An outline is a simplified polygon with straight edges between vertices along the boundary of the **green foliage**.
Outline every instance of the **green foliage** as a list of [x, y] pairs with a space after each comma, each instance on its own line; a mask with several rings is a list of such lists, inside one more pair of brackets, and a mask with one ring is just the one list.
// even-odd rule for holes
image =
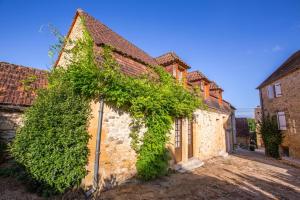
[[49, 89], [39, 91], [38, 96], [33, 106], [28, 109], [25, 113], [24, 119], [24, 125], [18, 130], [11, 149], [13, 155], [16, 161], [25, 167], [28, 173], [35, 179], [40, 182], [48, 185], [57, 191], [62, 192], [67, 188], [80, 183], [81, 179], [86, 176], [85, 166], [87, 162], [87, 157], [88, 153], [87, 144], [89, 138], [87, 131], [87, 123], [90, 111], [89, 102], [84, 98], [74, 93], [66, 86], [52, 87]]
[[[136, 151], [138, 155], [136, 166], [140, 177], [147, 180], [166, 174], [167, 170], [169, 157], [166, 144], [169, 140], [169, 134], [174, 118], [179, 117], [191, 117], [194, 110], [203, 106], [200, 98], [193, 93], [186, 90], [182, 85], [178, 83], [160, 66], [149, 66], [151, 73], [136, 77], [127, 76], [122, 73], [118, 64], [112, 56], [112, 47], [104, 46], [100, 63], [96, 63], [93, 48], [94, 43], [87, 31], [84, 31], [84, 37], [75, 42], [71, 41], [73, 48], [68, 50], [70, 58], [67, 62], [67, 66], [54, 68], [51, 72], [49, 79], [49, 85], [48, 89], [40, 91], [34, 105], [25, 112], [25, 124], [18, 132], [12, 147], [12, 153], [16, 160], [26, 168], [27, 172], [37, 180], [54, 188], [59, 192], [63, 192], [67, 188], [80, 183], [80, 181], [86, 174], [85, 166], [87, 162], [88, 151], [87, 146], [88, 139], [87, 126], [90, 116], [89, 101], [98, 100], [101, 95], [107, 104], [129, 113], [133, 119], [132, 126], [132, 146]], [[147, 130], [143, 137], [139, 138], [138, 133], [141, 126], [145, 126]]]
[[[93, 49], [93, 41], [86, 31], [82, 40], [78, 40], [75, 46], [72, 50], [72, 58], [70, 63], [67, 68], [61, 68], [57, 74], [60, 79], [59, 83], [63, 82], [67, 82], [71, 89], [76, 93], [95, 100], [100, 96], [104, 97], [106, 103], [124, 111], [129, 113], [133, 119], [131, 136], [133, 140], [131, 144], [132, 148], [138, 153], [137, 166], [138, 174], [142, 179], [149, 180], [167, 173], [169, 155], [165, 145], [169, 140], [169, 134], [174, 118], [179, 117], [191, 117], [194, 110], [203, 106], [202, 102], [198, 96], [192, 92], [188, 91], [160, 66], [149, 66], [151, 72], [137, 77], [132, 77], [124, 74], [120, 71], [120, 67], [113, 57], [112, 54], [113, 47], [105, 46], [103, 48], [101, 63], [95, 63], [95, 59]], [[138, 134], [139, 129], [143, 125], [148, 129], [141, 139]]]
[[256, 132], [256, 124], [255, 119], [251, 118], [247, 118], [248, 125], [250, 133], [251, 132]]
[[33, 83], [37, 80], [37, 76], [35, 75], [31, 75], [25, 78], [26, 79], [21, 80], [21, 82], [25, 91], [31, 91], [33, 90], [32, 86], [32, 82]]
[[275, 158], [279, 158], [280, 157], [279, 152], [279, 146], [282, 142], [283, 137], [281, 131], [279, 130], [278, 129], [277, 121], [275, 115], [274, 117], [266, 116], [262, 121], [260, 125], [260, 131], [262, 136], [263, 142], [264, 140], [266, 154], [271, 156]]

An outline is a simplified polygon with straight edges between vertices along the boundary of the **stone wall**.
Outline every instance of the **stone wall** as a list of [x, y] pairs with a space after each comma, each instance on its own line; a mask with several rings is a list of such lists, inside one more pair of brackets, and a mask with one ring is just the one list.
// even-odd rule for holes
[[268, 85], [260, 89], [262, 100], [262, 108], [265, 115], [269, 113], [271, 115], [275, 115], [279, 111], [285, 112], [286, 119], [287, 125], [287, 130], [283, 132], [285, 137], [281, 147], [287, 148], [285, 147], [289, 147], [289, 154], [291, 157], [300, 158], [300, 69], [287, 75], [270, 84], [279, 83], [281, 84], [282, 95], [283, 96], [271, 99], [268, 98], [267, 89]]
[[22, 117], [23, 111], [18, 109], [5, 108], [0, 108], [0, 140], [6, 142], [4, 143], [8, 143], [12, 141], [15, 136], [16, 131], [17, 127], [21, 125], [22, 123]]
[[196, 121], [196, 136], [199, 142], [196, 142], [197, 149], [196, 154], [199, 159], [206, 159], [211, 158], [217, 156], [223, 155], [227, 152], [229, 148], [226, 148], [233, 142], [228, 140], [234, 139], [230, 136], [231, 130], [231, 123], [230, 114], [200, 110], [195, 111]]
[[[103, 114], [103, 125], [102, 132], [100, 149], [101, 153], [99, 165], [100, 167], [99, 173], [101, 185], [104, 189], [112, 187], [128, 181], [136, 175], [136, 155], [135, 151], [131, 147], [131, 139], [129, 135], [131, 131], [130, 125], [133, 119], [127, 113], [121, 112], [105, 104]], [[93, 117], [90, 122], [89, 131], [91, 137], [88, 145], [90, 150], [89, 161], [87, 168], [89, 172], [87, 176], [83, 182], [83, 184], [87, 186], [92, 185], [93, 181], [93, 174], [95, 158], [96, 144], [96, 139], [98, 124], [98, 115], [99, 103], [92, 103], [92, 113]], [[146, 129], [142, 127], [140, 134], [141, 137], [146, 130]]]

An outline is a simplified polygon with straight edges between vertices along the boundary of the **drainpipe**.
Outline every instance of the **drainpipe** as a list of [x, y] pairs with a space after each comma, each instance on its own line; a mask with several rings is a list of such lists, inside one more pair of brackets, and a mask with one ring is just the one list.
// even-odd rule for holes
[[103, 114], [104, 104], [104, 98], [102, 97], [100, 97], [99, 102], [99, 107], [98, 114], [99, 112], [98, 119], [97, 135], [96, 142], [96, 148], [95, 157], [94, 168], [93, 181], [93, 185], [92, 189], [91, 189], [85, 193], [87, 197], [88, 197], [94, 193], [98, 189], [99, 175], [98, 177], [99, 166], [100, 150], [101, 139], [102, 129]]

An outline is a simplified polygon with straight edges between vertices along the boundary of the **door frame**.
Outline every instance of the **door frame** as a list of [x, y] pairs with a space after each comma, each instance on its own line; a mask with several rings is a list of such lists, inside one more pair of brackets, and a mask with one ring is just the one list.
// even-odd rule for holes
[[176, 118], [175, 121], [175, 139], [174, 137], [175, 141], [174, 145], [175, 159], [176, 163], [181, 162], [182, 160], [182, 126], [183, 128], [182, 123], [182, 119], [180, 118]]

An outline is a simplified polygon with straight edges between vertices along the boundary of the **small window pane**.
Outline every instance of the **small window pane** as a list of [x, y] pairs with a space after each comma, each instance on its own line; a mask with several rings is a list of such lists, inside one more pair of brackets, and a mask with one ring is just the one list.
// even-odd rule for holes
[[273, 99], [274, 97], [274, 89], [273, 85], [269, 85], [267, 89], [269, 99]]
[[278, 97], [282, 96], [281, 88], [281, 84], [280, 83], [276, 83], [278, 84], [275, 84], [274, 88], [275, 86], [275, 96]]
[[283, 112], [278, 112], [277, 114], [278, 126], [279, 130], [285, 130], [287, 129], [286, 122], [285, 113]]

